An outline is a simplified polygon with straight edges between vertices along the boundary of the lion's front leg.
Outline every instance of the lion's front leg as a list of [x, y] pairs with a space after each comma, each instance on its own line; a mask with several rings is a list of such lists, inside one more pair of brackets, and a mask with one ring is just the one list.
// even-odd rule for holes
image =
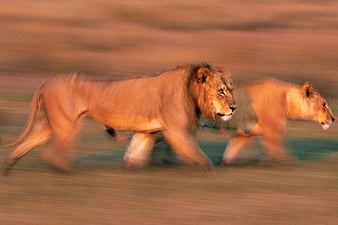
[[153, 148], [155, 140], [153, 134], [144, 133], [138, 132], [136, 132], [132, 137], [131, 141], [125, 154], [124, 157], [125, 166], [128, 168], [133, 167], [143, 167], [147, 165], [149, 161], [152, 148]]
[[211, 161], [204, 153], [198, 145], [191, 134], [188, 133], [183, 131], [182, 132], [175, 130], [177, 131], [172, 132], [167, 130], [163, 132], [165, 138], [172, 147], [184, 164], [195, 167], [197, 166], [206, 171], [212, 170], [213, 166], [212, 162]]
[[228, 142], [228, 143], [223, 156], [223, 163], [225, 164], [229, 164], [234, 161], [234, 160], [238, 155], [245, 145], [247, 144], [251, 137], [249, 136], [235, 135], [233, 136], [232, 136]]

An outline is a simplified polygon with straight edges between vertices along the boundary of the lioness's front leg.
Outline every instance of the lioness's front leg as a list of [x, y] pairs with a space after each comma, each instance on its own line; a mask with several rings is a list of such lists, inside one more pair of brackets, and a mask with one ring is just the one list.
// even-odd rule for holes
[[200, 148], [194, 139], [192, 135], [186, 132], [175, 131], [173, 132], [167, 130], [163, 132], [164, 136], [167, 141], [172, 147], [184, 164], [195, 167], [196, 166], [197, 166], [204, 170], [210, 170], [214, 167], [211, 161], [204, 153]]
[[270, 159], [281, 162], [289, 162], [293, 160], [292, 156], [288, 153], [287, 149], [284, 145], [284, 144], [282, 140], [282, 134], [278, 134], [274, 135], [270, 135], [272, 136], [266, 135], [262, 137], [262, 141], [265, 150]]
[[136, 132], [132, 137], [131, 141], [125, 154], [124, 157], [125, 166], [128, 168], [131, 167], [141, 167], [146, 166], [149, 161], [152, 148], [153, 148], [155, 140], [153, 134], [138, 132]]

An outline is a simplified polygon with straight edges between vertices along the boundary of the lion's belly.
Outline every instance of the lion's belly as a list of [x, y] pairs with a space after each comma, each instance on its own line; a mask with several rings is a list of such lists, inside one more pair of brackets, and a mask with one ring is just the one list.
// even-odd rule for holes
[[115, 130], [128, 131], [134, 131], [153, 132], [163, 130], [163, 126], [161, 122], [159, 120], [139, 117], [137, 119], [135, 118], [129, 118], [121, 116], [120, 117], [116, 117], [108, 119], [109, 120], [104, 121], [104, 124], [115, 129]]

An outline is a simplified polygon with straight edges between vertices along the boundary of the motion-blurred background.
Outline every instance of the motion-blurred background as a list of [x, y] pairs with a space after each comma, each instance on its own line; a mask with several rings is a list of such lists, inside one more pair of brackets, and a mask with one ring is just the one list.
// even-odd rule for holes
[[[338, 2], [329, 0], [313, 1], [298, 0], [294, 1], [253, 1], [249, 0], [231, 1], [214, 0], [210, 1], [180, 1], [176, 0], [164, 1], [146, 0], [142, 1], [86, 0], [77, 1], [73, 0], [44, 1], [2, 0], [0, 10], [0, 25], [1, 29], [0, 44], [0, 71], [2, 76], [24, 77], [26, 81], [29, 76], [47, 76], [54, 73], [77, 72], [93, 75], [100, 75], [115, 79], [124, 79], [136, 76], [151, 75], [179, 64], [205, 61], [226, 66], [233, 74], [235, 79], [247, 79], [271, 76], [298, 81], [309, 80], [323, 88], [324, 92], [335, 87], [338, 81], [337, 71], [338, 67]], [[14, 84], [21, 88], [29, 84], [20, 84], [19, 80]], [[1, 94], [5, 95], [2, 85], [5, 83], [1, 82]], [[329, 93], [329, 97], [334, 97], [334, 93]]]
[[[106, 79], [117, 80], [153, 75], [180, 64], [204, 62], [225, 66], [233, 75], [234, 81], [257, 79], [270, 76], [300, 84], [309, 81], [328, 99], [334, 112], [338, 115], [338, 2], [333, 0], [260, 0], [195, 0], [191, 1], [171, 0], [162, 1], [150, 0], [0, 0], [0, 134], [4, 143], [13, 140], [23, 129], [29, 109], [29, 103], [34, 89], [45, 79], [61, 73], [77, 72]], [[103, 134], [102, 129], [89, 122], [85, 126], [79, 146], [79, 155], [75, 175], [52, 174], [36, 152], [22, 159], [9, 178], [0, 178], [0, 224], [106, 224], [307, 224], [337, 224], [338, 200], [338, 157], [337, 124], [324, 133], [317, 123], [292, 121], [287, 132], [290, 149], [297, 158], [303, 160], [292, 166], [273, 166], [257, 163], [242, 164], [227, 168], [221, 168], [218, 175], [213, 178], [179, 169], [156, 167], [149, 170], [133, 173], [122, 171], [111, 163], [121, 160], [126, 143], [112, 143]], [[221, 157], [227, 139], [217, 133], [202, 133], [198, 139], [203, 148], [214, 161]], [[244, 154], [260, 159], [259, 147], [252, 147], [256, 150]], [[0, 157], [1, 163], [10, 151], [1, 149]]]

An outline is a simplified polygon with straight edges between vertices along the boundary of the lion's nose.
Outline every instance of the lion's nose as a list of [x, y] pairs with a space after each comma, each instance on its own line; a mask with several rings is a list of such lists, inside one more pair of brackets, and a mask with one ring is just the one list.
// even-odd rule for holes
[[233, 112], [236, 110], [237, 106], [230, 106], [230, 108], [232, 111]]
[[335, 117], [332, 117], [332, 122], [336, 121], [335, 120]]

